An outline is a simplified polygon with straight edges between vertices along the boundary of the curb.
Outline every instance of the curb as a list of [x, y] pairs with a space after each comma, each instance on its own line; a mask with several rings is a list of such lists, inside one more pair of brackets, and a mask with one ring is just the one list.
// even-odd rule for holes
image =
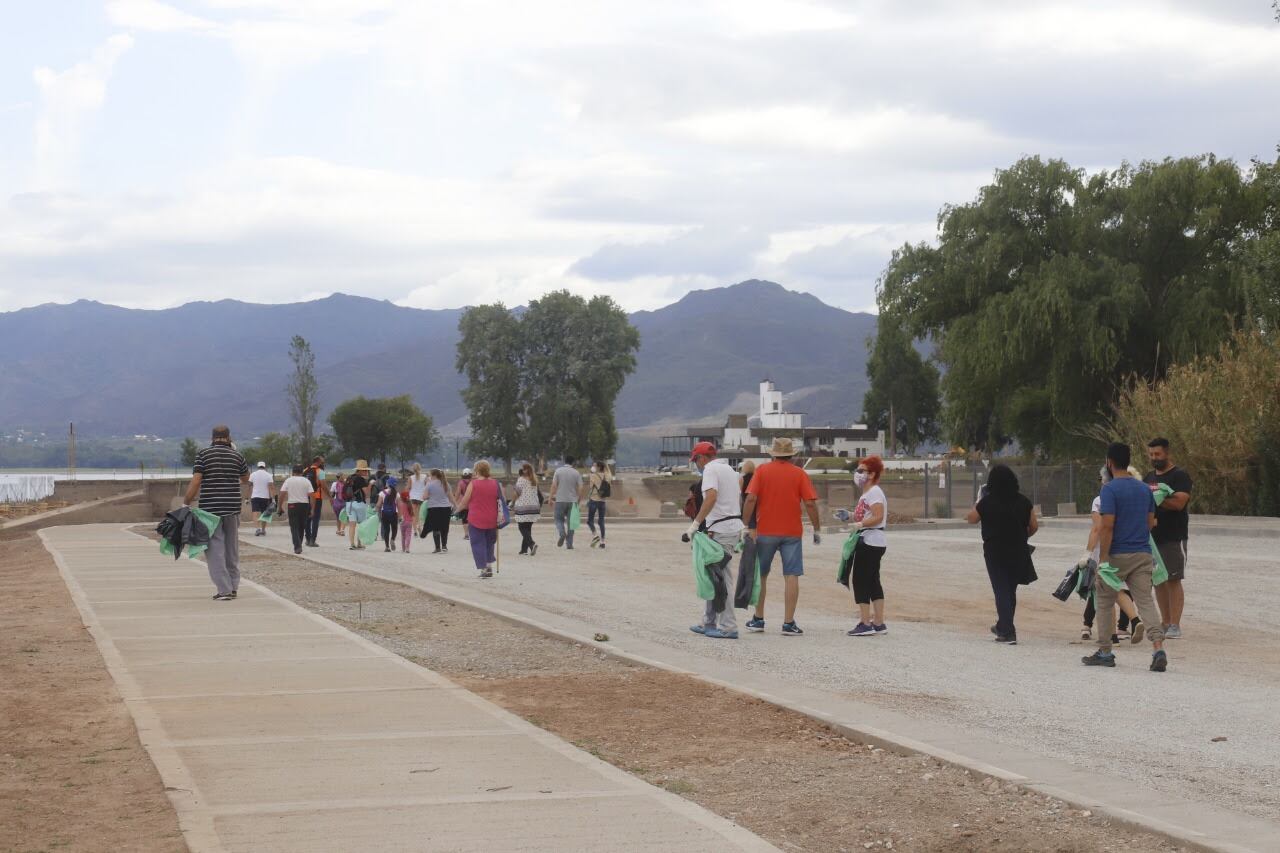
[[[1157, 835], [1175, 844], [1206, 853], [1262, 853], [1271, 848], [1249, 846], [1191, 830], [1156, 816], [1112, 805], [1096, 796], [1031, 778], [941, 746], [868, 725], [858, 725], [836, 715], [775, 694], [769, 690], [730, 681], [666, 662], [658, 658], [627, 651], [612, 644], [628, 638], [614, 637], [605, 642], [475, 599], [466, 594], [444, 589], [425, 578], [414, 578], [417, 583], [364, 571], [326, 559], [318, 554], [302, 554], [304, 559], [386, 582], [393, 583], [533, 629], [548, 636], [596, 649], [613, 657], [662, 671], [685, 676], [769, 703], [821, 723], [856, 741], [873, 745], [903, 755], [924, 755], [960, 768], [978, 776], [1016, 785], [1020, 788], [1055, 798], [1126, 827]], [[1261, 822], [1252, 816], [1221, 813], [1240, 823]], [[281, 556], [294, 556], [269, 548], [264, 548], [242, 539], [242, 543]]]
[[73, 504], [45, 512], [0, 522], [0, 531], [11, 531], [71, 513], [119, 502], [123, 502], [140, 497], [145, 497], [146, 490], [135, 490], [88, 501], [83, 503]]

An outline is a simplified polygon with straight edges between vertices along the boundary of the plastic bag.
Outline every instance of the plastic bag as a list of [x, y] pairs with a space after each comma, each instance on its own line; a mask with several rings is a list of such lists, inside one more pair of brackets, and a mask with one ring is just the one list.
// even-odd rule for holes
[[423, 501], [420, 505], [418, 510], [417, 521], [419, 525], [425, 524], [427, 516], [428, 506], [426, 501]]
[[1060, 601], [1064, 602], [1068, 601], [1072, 593], [1078, 589], [1080, 584], [1080, 576], [1081, 570], [1079, 566], [1073, 566], [1066, 574], [1055, 590], [1053, 591], [1052, 596]]
[[862, 531], [856, 528], [850, 534], [842, 545], [841, 560], [838, 566], [836, 581], [843, 586], [851, 586], [853, 556]]
[[571, 505], [568, 521], [568, 530], [575, 531], [579, 529], [581, 525], [581, 515], [579, 506], [576, 502]]
[[1152, 582], [1153, 586], [1158, 586], [1168, 581], [1169, 575], [1161, 554], [1153, 538], [1149, 535], [1149, 544], [1153, 558], [1154, 566], [1152, 576]]
[[721, 562], [725, 556], [724, 548], [706, 534], [697, 531], [692, 538], [692, 560], [697, 594], [700, 599], [709, 601], [715, 598], [715, 591], [713, 582], [707, 569], [707, 565]]
[[380, 513], [376, 512], [371, 512], [365, 520], [357, 525], [357, 539], [362, 545], [367, 546], [377, 541], [380, 530]]
[[340, 511], [338, 515], [338, 521], [344, 525], [348, 522], [349, 518], [347, 509], [345, 505]]
[[1104, 562], [1098, 567], [1097, 576], [1115, 591], [1119, 591], [1123, 589], [1124, 583], [1117, 577], [1117, 569], [1109, 563]]
[[[199, 522], [203, 523], [206, 528], [211, 539], [221, 522], [221, 518], [198, 507], [192, 507], [191, 511]], [[208, 547], [208, 540], [204, 544], [188, 545], [187, 550], [189, 559], [195, 559], [206, 551]]]

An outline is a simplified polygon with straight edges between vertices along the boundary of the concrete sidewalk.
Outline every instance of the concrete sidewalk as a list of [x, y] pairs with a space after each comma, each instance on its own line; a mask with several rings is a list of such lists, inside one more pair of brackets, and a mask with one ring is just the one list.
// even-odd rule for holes
[[55, 560], [165, 783], [189, 846], [194, 851], [544, 851], [775, 850], [753, 834], [675, 795], [646, 784], [508, 713], [462, 688], [248, 581], [242, 584], [238, 601], [214, 602], [203, 563], [163, 557], [155, 543], [114, 524], [43, 529], [39, 534]]

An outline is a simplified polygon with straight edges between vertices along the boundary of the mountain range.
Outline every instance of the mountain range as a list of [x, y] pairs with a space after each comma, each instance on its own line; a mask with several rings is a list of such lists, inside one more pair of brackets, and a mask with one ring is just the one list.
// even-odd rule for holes
[[[372, 398], [409, 393], [447, 435], [466, 434], [465, 411], [459, 393], [465, 382], [454, 368], [460, 309], [426, 310], [337, 293], [316, 301], [273, 305], [233, 301], [199, 302], [162, 310], [128, 309], [85, 300], [63, 305], [49, 304], [0, 314], [0, 340], [5, 341], [0, 382], [0, 432], [21, 428], [61, 433], [72, 420], [79, 435], [148, 435], [205, 437], [212, 423], [226, 422], [241, 436], [288, 428], [284, 389], [291, 367], [287, 354], [293, 334], [305, 336], [315, 352], [321, 399], [321, 422], [336, 404], [359, 393]], [[875, 315], [848, 312], [771, 282], [753, 280], [729, 286], [691, 292], [670, 306], [629, 315], [642, 337], [636, 366], [617, 402], [617, 423], [624, 429], [645, 430], [718, 420], [730, 412], [756, 413], [759, 381], [770, 379], [787, 394], [787, 408], [806, 412], [807, 425], [846, 424], [859, 419], [865, 384], [866, 340], [876, 332]]]

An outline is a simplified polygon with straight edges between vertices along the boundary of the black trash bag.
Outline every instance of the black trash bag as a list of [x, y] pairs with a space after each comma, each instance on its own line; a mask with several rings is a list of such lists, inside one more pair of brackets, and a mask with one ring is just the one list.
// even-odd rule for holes
[[1077, 589], [1079, 582], [1080, 568], [1077, 566], [1069, 570], [1052, 594], [1054, 598], [1064, 602], [1068, 601], [1073, 592]]

